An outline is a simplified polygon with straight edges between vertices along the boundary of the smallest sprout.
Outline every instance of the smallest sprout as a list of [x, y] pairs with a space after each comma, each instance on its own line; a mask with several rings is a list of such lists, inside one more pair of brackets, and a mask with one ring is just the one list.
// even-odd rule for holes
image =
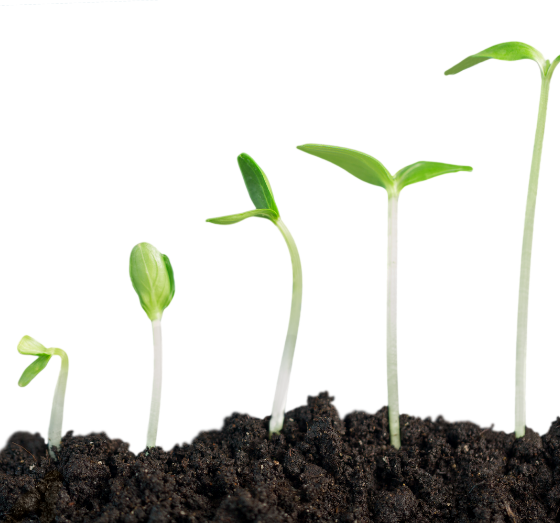
[[30, 336], [24, 336], [19, 343], [17, 348], [20, 354], [36, 356], [38, 358], [25, 369], [18, 383], [19, 387], [25, 387], [45, 368], [53, 355], [58, 355], [61, 359], [61, 366], [53, 400], [48, 436], [48, 446], [50, 455], [54, 460], [56, 457], [52, 447], [60, 448], [62, 426], [65, 396], [69, 365], [67, 354], [62, 349], [56, 348], [46, 348]]

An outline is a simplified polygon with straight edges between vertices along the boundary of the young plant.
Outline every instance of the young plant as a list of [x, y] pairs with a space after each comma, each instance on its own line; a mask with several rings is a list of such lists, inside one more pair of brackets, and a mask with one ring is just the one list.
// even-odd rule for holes
[[518, 306], [516, 357], [515, 430], [516, 437], [524, 437], [526, 422], [526, 366], [528, 311], [530, 272], [533, 232], [539, 174], [545, 126], [549, 88], [552, 75], [560, 60], [560, 56], [556, 58], [552, 64], [538, 51], [529, 45], [518, 42], [508, 42], [491, 47], [474, 55], [468, 57], [453, 67], [445, 71], [445, 75], [453, 75], [489, 59], [496, 59], [508, 61], [514, 61], [528, 59], [535, 61], [539, 66], [541, 78], [540, 98], [536, 131], [530, 173], [523, 237]]
[[162, 375], [162, 343], [161, 320], [164, 309], [171, 303], [175, 292], [174, 274], [168, 257], [160, 252], [154, 247], [148, 243], [140, 243], [134, 247], [131, 253], [129, 270], [132, 284], [139, 297], [141, 305], [152, 323], [154, 350], [154, 370], [151, 406], [147, 438], [147, 448], [154, 447], [156, 443], [161, 399]]
[[17, 347], [19, 354], [37, 356], [37, 359], [26, 368], [19, 380], [18, 385], [21, 387], [25, 387], [45, 368], [53, 355], [58, 355], [61, 359], [61, 365], [53, 401], [48, 436], [48, 446], [50, 455], [53, 459], [57, 459], [52, 448], [60, 449], [61, 436], [65, 395], [69, 365], [67, 354], [62, 349], [54, 348], [46, 348], [34, 339], [29, 336], [24, 336], [20, 341]]
[[293, 273], [293, 285], [291, 311], [287, 335], [278, 378], [269, 427], [270, 435], [281, 432], [283, 425], [290, 376], [295, 349], [301, 312], [302, 290], [302, 274], [300, 258], [294, 239], [280, 217], [268, 179], [256, 162], [249, 155], [242, 153], [237, 159], [249, 196], [257, 209], [243, 213], [221, 217], [208, 219], [207, 222], [224, 225], [234, 224], [250, 217], [257, 217], [269, 219], [279, 229], [287, 244], [291, 257]]
[[431, 162], [418, 162], [403, 168], [393, 176], [388, 171], [379, 161], [368, 155], [355, 150], [332, 146], [312, 144], [298, 146], [298, 149], [328, 161], [344, 169], [362, 181], [385, 188], [388, 194], [388, 255], [387, 296], [387, 372], [389, 423], [391, 444], [396, 448], [400, 448], [399, 408], [397, 364], [397, 226], [398, 198], [401, 190], [408, 185], [422, 181], [447, 173], [462, 171], [472, 171], [471, 167]]

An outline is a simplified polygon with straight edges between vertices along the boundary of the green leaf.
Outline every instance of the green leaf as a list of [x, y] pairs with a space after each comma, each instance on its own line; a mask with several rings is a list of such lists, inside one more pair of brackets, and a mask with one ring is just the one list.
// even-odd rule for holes
[[169, 296], [167, 304], [165, 304], [164, 309], [169, 305], [173, 298], [175, 293], [175, 288], [174, 273], [169, 259], [167, 255], [163, 254], [162, 255], [164, 261], [169, 278], [170, 282], [170, 289]]
[[547, 72], [547, 76], [551, 76], [560, 61], [560, 56], [558, 56], [550, 65]]
[[133, 248], [130, 257], [129, 271], [132, 284], [139, 297], [142, 307], [152, 321], [160, 319], [164, 310], [172, 301], [175, 291], [174, 274], [168, 257], [160, 253], [155, 247], [148, 243], [140, 243]]
[[355, 150], [333, 146], [314, 144], [308, 144], [297, 147], [298, 149], [328, 161], [344, 169], [359, 179], [368, 183], [382, 187], [389, 191], [393, 189], [394, 185], [394, 181], [392, 177], [385, 167], [376, 159], [366, 154]]
[[416, 183], [438, 176], [448, 173], [463, 171], [472, 171], [472, 167], [433, 162], [417, 162], [398, 171], [395, 177], [396, 186], [399, 192], [406, 186], [411, 184]]
[[52, 356], [52, 354], [45, 354], [39, 356], [36, 360], [27, 367], [24, 371], [17, 384], [21, 387], [25, 387], [46, 367]]
[[254, 216], [269, 219], [274, 222], [278, 219], [278, 214], [274, 211], [270, 209], [259, 209], [237, 214], [220, 217], [212, 218], [206, 220], [207, 222], [224, 225], [234, 224], [246, 219]]
[[515, 61], [525, 59], [530, 59], [536, 61], [542, 72], [546, 75], [546, 62], [542, 54], [537, 50], [531, 46], [520, 42], [508, 42], [493, 46], [478, 53], [470, 56], [451, 68], [445, 71], [445, 75], [453, 75], [476, 65], [489, 59], [496, 59], [510, 61]]
[[38, 355], [49, 354], [49, 349], [47, 349], [40, 343], [31, 337], [26, 335], [20, 341], [17, 347], [18, 353], [26, 355]]
[[250, 197], [256, 208], [257, 209], [268, 209], [273, 210], [279, 217], [279, 212], [275, 202], [269, 182], [265, 174], [258, 165], [249, 155], [243, 153], [238, 156], [238, 163], [242, 174]]

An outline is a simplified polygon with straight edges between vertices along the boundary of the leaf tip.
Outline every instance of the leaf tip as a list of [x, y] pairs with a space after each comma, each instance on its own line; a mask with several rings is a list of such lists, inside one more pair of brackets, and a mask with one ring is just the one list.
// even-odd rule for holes
[[242, 163], [249, 164], [257, 164], [249, 154], [243, 152], [237, 156], [237, 161], [240, 167]]
[[208, 223], [217, 224], [224, 224], [221, 217], [217, 217], [213, 218], [210, 218], [206, 219], [207, 224]]

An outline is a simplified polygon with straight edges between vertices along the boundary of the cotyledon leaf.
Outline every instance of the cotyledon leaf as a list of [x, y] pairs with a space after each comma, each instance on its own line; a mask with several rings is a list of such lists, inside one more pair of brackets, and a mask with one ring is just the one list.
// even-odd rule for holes
[[297, 147], [298, 149], [328, 161], [342, 168], [359, 179], [368, 183], [382, 187], [389, 191], [393, 189], [394, 185], [393, 178], [383, 164], [374, 158], [364, 153], [351, 149], [341, 147], [315, 144], [307, 144]]
[[27, 335], [22, 338], [18, 344], [17, 349], [20, 354], [29, 355], [37, 355], [37, 356], [49, 353], [49, 350], [44, 347], [43, 345], [33, 338]]
[[265, 174], [255, 161], [247, 153], [243, 153], [238, 156], [238, 164], [242, 174], [250, 197], [257, 209], [269, 209], [273, 211], [279, 216], [279, 212], [275, 202], [269, 182]]
[[51, 358], [53, 354], [44, 354], [39, 356], [36, 360], [27, 367], [22, 374], [18, 382], [19, 387], [24, 387], [30, 383], [47, 365]]
[[207, 219], [206, 221], [211, 223], [225, 225], [234, 224], [251, 217], [258, 217], [265, 218], [269, 219], [274, 222], [278, 219], [278, 214], [271, 209], [258, 209], [246, 212], [232, 215]]
[[547, 72], [548, 77], [549, 76], [552, 75], [553, 72], [557, 66], [560, 61], [560, 56], [558, 56], [551, 64]]
[[398, 191], [402, 190], [405, 186], [448, 173], [463, 171], [472, 171], [472, 167], [468, 166], [462, 166], [450, 164], [434, 162], [425, 162], [421, 161], [405, 167], [398, 171], [395, 177], [395, 181]]
[[519, 42], [508, 42], [493, 46], [480, 52], [470, 56], [446, 71], [444, 75], [453, 75], [476, 65], [489, 59], [496, 59], [509, 61], [513, 61], [525, 59], [530, 59], [536, 61], [542, 72], [546, 75], [546, 62], [542, 54], [530, 45]]
[[129, 266], [129, 273], [133, 287], [139, 298], [142, 307], [152, 321], [161, 319], [163, 312], [170, 304], [174, 296], [175, 290], [174, 275], [171, 265], [167, 256], [161, 253], [152, 245], [145, 241], [136, 245], [131, 251]]

